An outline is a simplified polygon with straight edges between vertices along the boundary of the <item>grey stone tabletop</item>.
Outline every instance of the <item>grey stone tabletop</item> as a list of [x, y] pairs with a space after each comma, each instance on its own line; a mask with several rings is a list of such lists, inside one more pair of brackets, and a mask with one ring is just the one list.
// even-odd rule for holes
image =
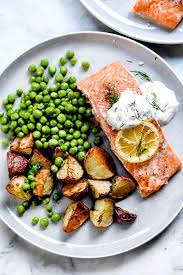
[[[112, 257], [99, 259], [75, 259], [63, 257], [47, 253], [29, 244], [17, 236], [0, 221], [0, 275], [41, 275], [62, 274], [66, 275], [77, 274], [81, 275], [94, 274], [101, 274], [150, 275], [178, 275], [183, 274], [183, 210], [171, 225], [159, 236], [152, 241], [143, 246], [128, 253]], [[84, 31], [99, 31], [114, 32], [105, 26], [90, 15], [80, 3], [79, 0], [33, 0], [29, 1], [23, 0], [0, 0], [0, 35], [1, 39], [0, 46], [0, 74], [6, 67], [6, 66], [22, 53], [36, 44], [50, 38], [55, 37], [67, 32]], [[183, 45], [171, 46], [147, 45], [167, 60], [177, 73], [179, 77], [183, 80]]]

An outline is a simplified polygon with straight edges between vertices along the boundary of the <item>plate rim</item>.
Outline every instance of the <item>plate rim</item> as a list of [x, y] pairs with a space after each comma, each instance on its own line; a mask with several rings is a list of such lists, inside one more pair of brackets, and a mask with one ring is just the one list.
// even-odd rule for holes
[[130, 33], [127, 31], [118, 30], [120, 29], [114, 24], [109, 22], [109, 20], [105, 19], [100, 13], [92, 8], [87, 2], [87, 0], [79, 0], [81, 3], [91, 15], [110, 28], [115, 31], [130, 38], [140, 41], [149, 43], [153, 44], [168, 45], [179, 45], [183, 43], [183, 38], [181, 39], [173, 40], [169, 41], [165, 40], [159, 40], [157, 41], [153, 39], [149, 38], [142, 38], [144, 37], [137, 34], [137, 35], [130, 32]]
[[[118, 255], [132, 250], [143, 245], [153, 239], [164, 231], [173, 221], [182, 209], [183, 207], [183, 201], [182, 203], [170, 220], [161, 227], [160, 226], [159, 230], [150, 236], [145, 238], [144, 240], [135, 245], [132, 245], [132, 247], [123, 249], [119, 249], [115, 252], [109, 252], [111, 251], [104, 252], [97, 256], [93, 254], [85, 256], [86, 255], [77, 255], [70, 253], [59, 251], [54, 251], [54, 249], [49, 249], [49, 247], [44, 244], [39, 243], [35, 243], [33, 236], [31, 239], [29, 232], [24, 230], [22, 235], [22, 230], [20, 233], [17, 228], [14, 228], [10, 221], [7, 220], [0, 210], [0, 219], [15, 233], [20, 237], [25, 240], [29, 243], [45, 251], [50, 252], [57, 255], [70, 257], [75, 258], [101, 258]], [[81, 34], [86, 35], [91, 35], [106, 36], [111, 37], [112, 40], [116, 38], [121, 40], [125, 40], [130, 43], [143, 49], [152, 54], [160, 60], [170, 71], [174, 76], [177, 82], [183, 87], [183, 82], [179, 78], [176, 73], [168, 63], [159, 55], [152, 50], [138, 42], [126, 37], [120, 36], [120, 35], [103, 32], [95, 31], [81, 31], [79, 32], [73, 32], [65, 33], [59, 36], [53, 37], [37, 44], [36, 44], [14, 59], [3, 71], [0, 75], [0, 78], [8, 71], [10, 67], [25, 55], [39, 47], [58, 39], [63, 39], [71, 36], [76, 36]]]

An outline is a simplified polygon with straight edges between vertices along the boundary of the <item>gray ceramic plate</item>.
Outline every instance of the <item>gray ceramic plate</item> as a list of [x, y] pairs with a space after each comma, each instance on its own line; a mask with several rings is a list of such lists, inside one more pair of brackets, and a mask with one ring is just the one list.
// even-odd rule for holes
[[[137, 213], [138, 217], [135, 223], [127, 227], [114, 224], [106, 230], [97, 230], [89, 221], [78, 230], [72, 234], [67, 234], [63, 232], [61, 225], [50, 225], [46, 231], [40, 231], [39, 226], [31, 227], [31, 218], [36, 215], [44, 216], [45, 212], [43, 208], [30, 209], [21, 219], [16, 216], [16, 200], [6, 193], [5, 188], [8, 179], [6, 163], [6, 151], [1, 148], [1, 152], [0, 173], [1, 177], [0, 202], [0, 217], [10, 228], [23, 238], [37, 246], [54, 253], [67, 256], [86, 258], [102, 257], [116, 254], [128, 251], [143, 244], [157, 235], [170, 224], [182, 208], [183, 188], [182, 189], [183, 175], [181, 171], [169, 181], [171, 182], [156, 194], [147, 199], [141, 199], [138, 193], [136, 192], [122, 202], [118, 205], [128, 210]], [[79, 63], [76, 67], [69, 68], [73, 74], [77, 75], [78, 79], [83, 78], [107, 64], [116, 60], [120, 60], [126, 65], [129, 70], [142, 70], [148, 73], [152, 79], [163, 81], [168, 86], [175, 91], [178, 98], [181, 102], [183, 88], [181, 83], [168, 65], [163, 59], [147, 48], [129, 39], [114, 35], [104, 33], [90, 32], [65, 35], [45, 42], [40, 44], [28, 51], [13, 62], [4, 72], [0, 78], [1, 93], [0, 97], [1, 101], [8, 93], [15, 91], [18, 88], [28, 89], [29, 85], [27, 79], [28, 75], [27, 70], [28, 65], [32, 63], [38, 63], [42, 57], [48, 57], [51, 63], [58, 64], [59, 57], [63, 55], [67, 49], [74, 49], [76, 53]], [[183, 156], [183, 148], [182, 143], [183, 129], [182, 125], [183, 115], [182, 107], [180, 111], [174, 119], [164, 130], [170, 143], [181, 156]], [[91, 63], [91, 67], [87, 73], [83, 72], [80, 68], [80, 61], [84, 58], [88, 59]], [[70, 200], [62, 199], [57, 207], [58, 211], [64, 212]], [[114, 158], [120, 174], [126, 174], [118, 160]], [[106, 139], [103, 146], [112, 154]], [[144, 62], [144, 66], [139, 66], [140, 62]], [[89, 201], [86, 202], [91, 205]]]
[[173, 31], [169, 31], [153, 24], [150, 24], [148, 21], [136, 16], [130, 12], [136, 1], [137, 0], [80, 0], [83, 5], [87, 8], [89, 12], [103, 23], [109, 27], [120, 33], [133, 38], [139, 40], [152, 43], [163, 44], [179, 44], [183, 43], [183, 22]]

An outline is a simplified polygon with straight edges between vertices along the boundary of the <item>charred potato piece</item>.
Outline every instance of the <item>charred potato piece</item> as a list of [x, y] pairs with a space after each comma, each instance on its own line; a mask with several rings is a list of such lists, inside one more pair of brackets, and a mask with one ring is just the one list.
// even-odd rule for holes
[[101, 198], [107, 196], [108, 196], [111, 190], [111, 186], [112, 184], [108, 181], [97, 180], [93, 180], [89, 179], [88, 181], [90, 192], [93, 198], [96, 199]]
[[41, 197], [46, 195], [50, 195], [53, 189], [53, 179], [50, 170], [46, 169], [40, 169], [35, 178], [36, 184], [36, 186], [33, 191], [34, 195]]
[[25, 173], [28, 167], [28, 161], [24, 156], [18, 155], [10, 151], [7, 154], [7, 163], [8, 167], [9, 177], [12, 178], [15, 176], [21, 175]]
[[54, 160], [56, 157], [60, 157], [64, 158], [68, 156], [68, 153], [63, 151], [60, 147], [56, 147], [53, 152], [53, 156], [52, 156]]
[[9, 182], [6, 187], [7, 192], [9, 192], [9, 193], [17, 198], [24, 200], [29, 200], [33, 197], [32, 196], [31, 194], [27, 192], [22, 189], [22, 184], [23, 186], [25, 179], [26, 181], [26, 177], [24, 176], [16, 176], [12, 178]]
[[17, 138], [15, 138], [10, 147], [10, 150], [14, 152], [23, 154], [28, 155], [30, 155], [32, 152], [34, 144], [34, 141], [32, 133], [30, 133], [30, 134], [21, 139]]
[[81, 226], [89, 217], [89, 212], [90, 214], [89, 208], [83, 203], [79, 201], [80, 202], [73, 202], [67, 207], [63, 220], [63, 228], [65, 232], [69, 233], [75, 230]]
[[65, 161], [64, 165], [60, 168], [56, 175], [57, 178], [59, 182], [67, 184], [68, 183], [74, 183], [79, 181], [83, 176], [83, 174], [84, 172], [82, 167], [76, 159], [69, 155], [65, 160]]
[[109, 226], [113, 223], [114, 207], [114, 203], [111, 199], [105, 198], [104, 199], [100, 199], [96, 200], [94, 206], [94, 210], [90, 210], [90, 218], [95, 227], [100, 228], [105, 228]]
[[114, 218], [115, 222], [117, 222], [119, 224], [124, 224], [133, 223], [137, 217], [137, 215], [133, 213], [131, 213], [119, 207], [115, 207], [114, 212]]
[[110, 194], [110, 197], [115, 200], [120, 200], [126, 197], [134, 191], [136, 187], [134, 182], [131, 179], [124, 177], [119, 176], [115, 176], [112, 181], [112, 186]]
[[30, 159], [30, 165], [35, 165], [33, 164], [39, 163], [43, 169], [47, 169], [50, 170], [51, 168], [51, 163], [47, 158], [43, 156], [39, 150], [35, 149], [34, 149], [33, 153]]
[[88, 152], [84, 160], [84, 166], [89, 176], [93, 179], [99, 179], [103, 180], [108, 179], [114, 176], [115, 168], [113, 160], [109, 154], [103, 149], [99, 147], [92, 147]]
[[88, 185], [87, 181], [83, 179], [76, 183], [70, 183], [63, 186], [62, 190], [63, 196], [64, 196], [70, 199], [75, 201], [83, 199], [87, 195], [88, 191]]

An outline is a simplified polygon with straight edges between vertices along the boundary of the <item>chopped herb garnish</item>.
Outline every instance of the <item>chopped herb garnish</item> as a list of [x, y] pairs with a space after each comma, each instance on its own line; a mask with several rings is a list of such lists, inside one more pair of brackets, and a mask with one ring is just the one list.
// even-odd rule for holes
[[163, 112], [163, 111], [155, 101], [154, 101], [150, 103], [154, 109], [159, 110]]
[[136, 74], [135, 75], [135, 76], [139, 76], [140, 78], [145, 80], [148, 81], [152, 82], [152, 80], [145, 72], [141, 71], [130, 71]]
[[106, 96], [106, 98], [108, 101], [110, 105], [111, 108], [118, 100], [119, 98], [119, 95], [113, 92], [109, 92]]
[[139, 142], [136, 148], [137, 152], [137, 155], [140, 159], [140, 157], [144, 152], [144, 151], [148, 150], [146, 148], [142, 148], [142, 134]]
[[129, 63], [133, 63], [133, 61], [129, 60], [125, 60]]

